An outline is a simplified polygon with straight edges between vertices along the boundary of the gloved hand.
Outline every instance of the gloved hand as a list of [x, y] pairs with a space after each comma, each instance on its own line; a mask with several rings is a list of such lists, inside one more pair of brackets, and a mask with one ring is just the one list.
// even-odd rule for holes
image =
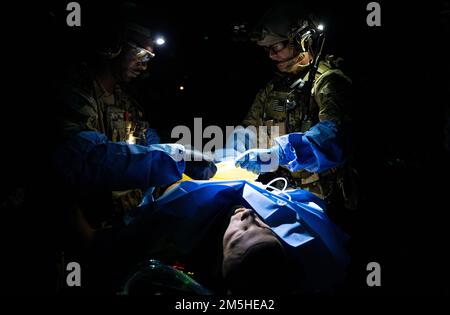
[[155, 129], [149, 128], [148, 127], [145, 131], [146, 145], [157, 144], [161, 143], [160, 142], [160, 139]]
[[217, 172], [217, 168], [214, 162], [200, 152], [195, 150], [186, 149], [185, 152], [184, 158], [186, 165], [185, 171], [184, 173], [193, 179], [198, 180], [207, 180], [214, 176]]
[[277, 170], [279, 166], [279, 162], [280, 152], [281, 148], [277, 145], [267, 149], [251, 149], [246, 151], [236, 158], [235, 162], [235, 166], [243, 168], [257, 174], [263, 173], [272, 172]]

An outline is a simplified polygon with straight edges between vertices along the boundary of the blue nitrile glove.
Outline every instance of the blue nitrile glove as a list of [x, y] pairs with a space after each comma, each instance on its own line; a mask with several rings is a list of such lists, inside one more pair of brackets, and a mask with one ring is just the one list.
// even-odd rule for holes
[[236, 158], [235, 162], [235, 166], [243, 168], [257, 174], [271, 172], [276, 171], [280, 165], [279, 161], [281, 153], [280, 149], [281, 148], [277, 145], [267, 149], [252, 149], [246, 151]]
[[340, 166], [345, 162], [346, 154], [349, 150], [348, 127], [331, 120], [325, 120], [320, 122], [304, 133], [292, 133], [276, 138], [275, 141], [280, 147], [283, 154], [280, 164], [288, 168], [292, 172], [304, 169], [310, 172], [322, 172], [331, 168]]
[[155, 144], [159, 144], [160, 142], [160, 138], [157, 133], [155, 129], [149, 128], [147, 128], [145, 132], [146, 144], [147, 145]]

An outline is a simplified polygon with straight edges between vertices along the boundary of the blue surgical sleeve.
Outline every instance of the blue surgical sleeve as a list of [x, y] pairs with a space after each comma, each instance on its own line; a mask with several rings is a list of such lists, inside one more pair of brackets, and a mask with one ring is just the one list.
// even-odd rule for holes
[[320, 122], [304, 133], [292, 133], [276, 138], [275, 141], [280, 147], [280, 164], [287, 167], [291, 171], [296, 171], [304, 169], [310, 172], [322, 172], [328, 169], [339, 166], [345, 161], [344, 148], [344, 133], [341, 125], [331, 120], [325, 120]]
[[86, 131], [79, 133], [60, 146], [52, 155], [53, 164], [57, 172], [62, 175], [66, 182], [87, 191], [110, 191], [114, 190], [143, 189], [172, 183], [180, 179], [185, 168], [185, 163], [183, 159], [184, 147], [177, 144], [158, 144], [147, 146], [134, 145], [123, 142], [110, 142], [104, 134], [91, 131]]

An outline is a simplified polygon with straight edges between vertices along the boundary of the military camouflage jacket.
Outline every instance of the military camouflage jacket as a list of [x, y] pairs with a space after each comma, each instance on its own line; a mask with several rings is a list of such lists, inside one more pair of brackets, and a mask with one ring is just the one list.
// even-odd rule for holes
[[59, 129], [62, 131], [64, 138], [82, 131], [95, 131], [103, 133], [112, 141], [127, 141], [130, 143], [135, 143], [137, 133], [138, 129], [143, 129], [146, 124], [143, 120], [143, 112], [138, 105], [136, 101], [121, 90], [117, 85], [113, 93], [109, 93], [97, 82], [87, 66], [83, 65], [76, 68], [70, 75], [61, 92], [62, 107], [59, 113]]
[[[143, 113], [136, 101], [125, 93], [117, 85], [113, 93], [108, 93], [96, 80], [93, 74], [86, 65], [82, 64], [71, 70], [63, 84], [60, 94], [57, 118], [59, 132], [57, 136], [61, 142], [82, 131], [95, 131], [105, 134], [111, 142], [124, 141], [132, 144], [139, 143], [139, 138], [148, 126], [147, 122], [143, 121]], [[98, 204], [105, 207], [105, 214], [112, 210], [118, 219], [127, 211], [137, 206], [142, 199], [142, 192], [138, 189], [123, 191], [113, 191], [111, 196], [95, 196], [101, 200]], [[109, 219], [104, 220], [101, 216], [94, 218], [94, 226], [109, 224]], [[91, 214], [100, 212], [97, 205], [97, 209], [92, 209]], [[88, 201], [86, 207], [91, 207], [92, 201]], [[112, 206], [109, 200], [112, 196]]]
[[[252, 106], [243, 122], [244, 126], [256, 126], [269, 125], [268, 122], [279, 125], [283, 125], [284, 132], [280, 130], [280, 134], [296, 132], [305, 132], [316, 123], [323, 120], [330, 120], [341, 121], [349, 118], [350, 102], [350, 94], [351, 80], [339, 69], [333, 66], [332, 57], [327, 55], [326, 61], [320, 61], [314, 83], [311, 91], [294, 91], [290, 86], [293, 81], [293, 75], [279, 74], [266, 85], [266, 87], [259, 91]], [[302, 75], [304, 81], [308, 81], [308, 72]]]

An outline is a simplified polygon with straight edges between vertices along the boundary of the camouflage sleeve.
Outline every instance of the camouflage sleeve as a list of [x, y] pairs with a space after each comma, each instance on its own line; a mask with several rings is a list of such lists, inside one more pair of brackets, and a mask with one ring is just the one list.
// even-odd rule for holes
[[349, 113], [351, 105], [351, 80], [347, 77], [339, 70], [331, 70], [323, 75], [317, 80], [313, 91], [315, 100], [319, 108], [319, 120], [322, 121], [327, 120], [342, 121], [350, 119]]
[[266, 105], [266, 103], [268, 92], [270, 88], [270, 83], [269, 85], [262, 89], [258, 92], [252, 105], [250, 109], [242, 123], [242, 125], [246, 127], [251, 125], [254, 126], [259, 126], [263, 125], [263, 118], [264, 108]]
[[69, 86], [63, 88], [61, 95], [62, 107], [59, 113], [60, 130], [62, 131], [64, 137], [68, 137], [82, 131], [101, 131], [101, 126], [99, 126], [99, 115], [95, 99], [87, 93], [75, 87]]

